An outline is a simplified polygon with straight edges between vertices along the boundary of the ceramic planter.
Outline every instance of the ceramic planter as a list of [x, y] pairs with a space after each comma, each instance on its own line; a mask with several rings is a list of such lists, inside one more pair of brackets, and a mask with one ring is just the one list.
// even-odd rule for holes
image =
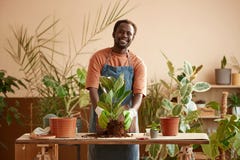
[[159, 133], [159, 131], [158, 130], [150, 129], [150, 137], [153, 138], [157, 138]]
[[232, 85], [239, 85], [240, 87], [240, 73], [233, 73], [232, 76]]
[[231, 83], [231, 69], [215, 69], [215, 80], [216, 84], [221, 85], [230, 85]]
[[181, 118], [177, 117], [161, 117], [160, 120], [160, 124], [163, 137], [164, 136], [176, 136], [178, 134], [179, 126], [179, 119]]
[[236, 106], [238, 107], [232, 107], [232, 114], [237, 115], [235, 116], [240, 116], [240, 106]]
[[50, 118], [50, 122], [51, 134], [56, 135], [57, 138], [74, 138], [76, 135], [76, 122], [77, 118], [68, 118], [52, 117], [54, 118]]

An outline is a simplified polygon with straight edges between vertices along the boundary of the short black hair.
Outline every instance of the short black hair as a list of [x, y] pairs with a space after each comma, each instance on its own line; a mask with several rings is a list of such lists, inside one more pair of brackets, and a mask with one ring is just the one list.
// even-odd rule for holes
[[134, 33], [133, 36], [135, 36], [137, 31], [137, 26], [135, 25], [136, 24], [131, 21], [127, 19], [123, 19], [125, 20], [120, 20], [116, 22], [113, 29], [113, 32], [114, 34], [121, 23], [126, 23], [132, 25], [134, 29]]

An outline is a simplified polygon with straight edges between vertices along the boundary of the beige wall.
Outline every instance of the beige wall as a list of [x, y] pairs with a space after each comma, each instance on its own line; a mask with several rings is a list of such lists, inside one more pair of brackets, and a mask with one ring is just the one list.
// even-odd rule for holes
[[[138, 27], [138, 32], [136, 38], [130, 48], [145, 61], [148, 69], [148, 80], [166, 78], [167, 72], [164, 59], [160, 52], [163, 51], [174, 63], [178, 67], [183, 64], [184, 59], [195, 65], [203, 64], [204, 68], [200, 74], [198, 79], [207, 81], [213, 84], [214, 80], [214, 69], [220, 66], [220, 61], [223, 55], [229, 57], [233, 55], [240, 59], [240, 0], [131, 0], [129, 6], [130, 7], [137, 5], [137, 8], [123, 18], [129, 18], [136, 23]], [[19, 68], [4, 50], [6, 46], [6, 38], [10, 37], [9, 25], [23, 24], [33, 30], [43, 18], [49, 15], [55, 15], [55, 17], [61, 19], [61, 25], [67, 33], [71, 30], [78, 45], [80, 42], [82, 21], [84, 14], [91, 12], [92, 15], [96, 14], [97, 7], [103, 4], [107, 4], [113, 0], [17, 0], [0, 0], [0, 68], [7, 69], [9, 73], [18, 77], [22, 76]], [[101, 40], [87, 48], [86, 51], [92, 53], [97, 50], [112, 45], [112, 39], [111, 35], [112, 29], [112, 25], [108, 29], [98, 36]], [[87, 66], [90, 55], [81, 55], [77, 61], [83, 65]], [[64, 46], [61, 49], [66, 50]]]

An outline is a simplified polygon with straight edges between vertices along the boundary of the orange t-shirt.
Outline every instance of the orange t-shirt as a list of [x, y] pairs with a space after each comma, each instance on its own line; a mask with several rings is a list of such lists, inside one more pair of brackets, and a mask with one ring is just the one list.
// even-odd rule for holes
[[[101, 71], [103, 67], [106, 63], [109, 65], [114, 66], [127, 66], [132, 65], [134, 69], [133, 89], [133, 93], [135, 94], [140, 93], [146, 95], [146, 84], [147, 82], [146, 69], [145, 65], [141, 59], [131, 52], [129, 52], [129, 61], [126, 54], [111, 53], [112, 48], [106, 48], [96, 52], [91, 58], [89, 62], [88, 71], [86, 82], [86, 88], [92, 87], [94, 88], [98, 88], [99, 86], [99, 78], [101, 74]], [[108, 56], [109, 57], [108, 62], [107, 61]], [[130, 60], [130, 65], [129, 63]]]

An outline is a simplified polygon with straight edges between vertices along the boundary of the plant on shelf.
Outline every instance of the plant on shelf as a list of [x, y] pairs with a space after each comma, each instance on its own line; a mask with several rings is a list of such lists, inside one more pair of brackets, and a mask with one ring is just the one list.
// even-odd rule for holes
[[240, 64], [238, 60], [235, 56], [232, 56], [231, 59], [231, 65], [233, 68], [234, 70], [235, 68], [235, 73], [232, 73], [232, 85], [240, 85]]
[[232, 114], [234, 114], [238, 116], [240, 115], [240, 98], [239, 94], [235, 93], [233, 93], [229, 95], [228, 98], [228, 107], [231, 107], [232, 109]]
[[[198, 119], [199, 113], [195, 104], [192, 100], [192, 92], [204, 92], [208, 90], [211, 86], [206, 82], [194, 82], [197, 75], [203, 66], [201, 65], [196, 67], [191, 65], [189, 62], [185, 61], [182, 68], [175, 70], [173, 63], [169, 60], [165, 54], [163, 55], [167, 61], [168, 70], [168, 74], [170, 78], [170, 82], [169, 83], [163, 80], [160, 80], [164, 88], [162, 96], [161, 104], [157, 111], [156, 116], [161, 119], [167, 119], [172, 117], [176, 119], [176, 117], [179, 118], [179, 127], [177, 121], [177, 131], [184, 132], [190, 132], [199, 131], [199, 127]], [[162, 145], [147, 145], [146, 150], [149, 154], [148, 158], [153, 159], [164, 159], [168, 156], [172, 157], [176, 156], [179, 152], [179, 146], [174, 144]], [[163, 126], [160, 124], [161, 131], [163, 132]], [[159, 149], [154, 152], [153, 151], [157, 148]], [[167, 125], [168, 129], [171, 126]], [[198, 126], [197, 129], [193, 126]]]
[[226, 56], [223, 56], [222, 60], [221, 61], [221, 68], [219, 68], [215, 69], [215, 80], [216, 84], [221, 85], [227, 85], [231, 84], [231, 70], [230, 68], [226, 68], [227, 63], [227, 59]]
[[[98, 134], [106, 136], [117, 136], [119, 137], [123, 136], [127, 136], [127, 132], [130, 127], [132, 121], [129, 112], [125, 112], [124, 110], [124, 106], [122, 106], [122, 103], [131, 92], [131, 90], [126, 90], [125, 87], [124, 76], [122, 73], [118, 78], [101, 76], [100, 79], [100, 85], [102, 93], [99, 98], [97, 105], [103, 109], [100, 116], [99, 115], [98, 122], [99, 126], [103, 129], [103, 132]], [[124, 117], [124, 121], [120, 121], [119, 118], [123, 115]]]
[[212, 133], [209, 137], [210, 142], [207, 144], [201, 145], [204, 153], [210, 158], [213, 160], [218, 159], [220, 155], [219, 149], [220, 151], [220, 149], [229, 154], [223, 155], [222, 159], [237, 159], [239, 158], [236, 158], [240, 156], [239, 148], [240, 150], [240, 118], [235, 115], [228, 115], [223, 118], [217, 120], [218, 126], [215, 132]]
[[221, 69], [225, 69], [227, 64], [227, 60], [225, 56], [224, 55], [221, 61]]

